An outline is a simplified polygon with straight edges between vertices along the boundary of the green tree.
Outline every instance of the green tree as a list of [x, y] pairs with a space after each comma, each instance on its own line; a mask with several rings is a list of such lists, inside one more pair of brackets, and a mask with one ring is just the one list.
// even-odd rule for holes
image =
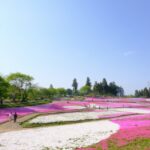
[[99, 94], [99, 85], [96, 80], [93, 87], [93, 90], [94, 94], [97, 94], [95, 95]]
[[[9, 82], [11, 86], [12, 89], [13, 87], [13, 91], [17, 91], [15, 93], [19, 92], [19, 94], [21, 101], [23, 101], [27, 100], [27, 90], [31, 87], [32, 83], [33, 77], [28, 75], [17, 72], [18, 73], [13, 73], [8, 76], [7, 79]], [[14, 95], [14, 99], [16, 99], [16, 95]]]
[[59, 97], [64, 96], [66, 96], [66, 90], [63, 88], [57, 88], [56, 91], [57, 89], [57, 93]]
[[89, 86], [91, 88], [92, 85], [89, 77], [88, 76], [86, 82], [85, 86]]
[[51, 83], [49, 88], [54, 88], [52, 84]]
[[73, 88], [73, 93], [76, 94], [77, 94], [78, 84], [76, 78], [73, 80], [72, 86]]
[[57, 93], [57, 89], [56, 89], [52, 87], [48, 89], [49, 91], [50, 98], [56, 97], [55, 96]]
[[104, 78], [102, 81], [101, 85], [102, 85], [103, 92], [102, 92], [104, 95], [108, 93], [108, 87], [107, 80]]
[[119, 87], [118, 85], [117, 90], [117, 96], [122, 96], [120, 97], [124, 96], [124, 90], [121, 86]]
[[109, 94], [116, 96], [117, 96], [118, 91], [118, 87], [115, 82], [110, 82], [108, 87], [109, 89]]
[[86, 95], [90, 93], [91, 91], [91, 90], [90, 86], [84, 85], [86, 86], [83, 86], [80, 90], [80, 94], [82, 95]]
[[51, 98], [51, 94], [49, 90], [50, 89], [44, 88], [40, 88], [40, 97], [38, 98], [43, 99], [50, 99]]
[[3, 103], [3, 99], [6, 98], [8, 90], [9, 85], [7, 81], [2, 77], [0, 75], [0, 102], [1, 106]]
[[41, 92], [41, 88], [35, 85], [32, 85], [28, 90], [27, 94], [28, 92], [27, 96], [28, 94], [28, 99], [33, 100], [37, 100], [41, 99], [41, 94], [42, 96]]
[[150, 97], [149, 91], [146, 86], [143, 91], [143, 96], [148, 98], [149, 97]]
[[68, 96], [72, 96], [73, 94], [73, 93], [72, 89], [68, 89], [67, 88], [66, 93]]
[[135, 97], [139, 97], [140, 95], [138, 90], [135, 90]]
[[139, 90], [135, 90], [135, 97], [145, 97], [149, 98], [150, 96], [150, 88], [149, 90], [146, 86], [144, 89]]

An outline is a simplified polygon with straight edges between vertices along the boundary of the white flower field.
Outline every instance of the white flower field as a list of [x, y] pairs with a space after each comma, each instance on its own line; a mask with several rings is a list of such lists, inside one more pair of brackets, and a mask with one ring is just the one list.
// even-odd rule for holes
[[14, 131], [0, 134], [0, 149], [3, 150], [41, 150], [47, 147], [51, 150], [60, 150], [58, 149], [67, 150], [75, 150], [73, 149], [78, 148], [82, 147], [89, 146], [109, 137], [111, 134], [115, 133], [119, 129], [119, 125], [107, 120], [103, 121], [98, 121], [82, 123], [66, 125], [61, 126], [57, 126], [41, 128], [35, 128], [26, 130], [18, 131]]

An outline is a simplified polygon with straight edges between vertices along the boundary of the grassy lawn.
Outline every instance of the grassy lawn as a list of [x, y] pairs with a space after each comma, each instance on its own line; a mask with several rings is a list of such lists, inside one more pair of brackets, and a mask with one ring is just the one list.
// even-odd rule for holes
[[7, 108], [16, 107], [20, 107], [31, 106], [45, 104], [50, 103], [53, 101], [51, 100], [29, 100], [26, 102], [18, 102], [18, 101], [14, 103], [15, 102], [8, 101], [4, 101], [4, 104], [2, 105], [0, 105], [0, 108]]

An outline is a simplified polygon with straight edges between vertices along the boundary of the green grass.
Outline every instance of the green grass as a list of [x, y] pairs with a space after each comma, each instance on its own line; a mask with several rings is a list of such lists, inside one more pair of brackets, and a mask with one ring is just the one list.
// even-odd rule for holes
[[134, 150], [132, 149], [139, 150], [146, 150], [150, 149], [150, 139], [146, 138], [139, 138], [137, 139], [133, 141], [132, 141], [126, 145], [120, 148], [120, 150]]
[[[24, 128], [31, 128], [40, 127], [55, 126], [63, 125], [72, 124], [81, 123], [95, 121], [102, 120], [100, 119], [89, 119], [87, 120], [70, 121], [62, 121], [58, 122], [46, 123], [29, 123], [29, 120], [21, 123], [19, 124]], [[29, 119], [31, 120], [34, 118]]]
[[19, 107], [32, 106], [44, 104], [50, 103], [53, 101], [51, 100], [29, 100], [26, 102], [22, 102], [18, 101], [14, 103], [14, 102], [9, 101], [5, 101], [3, 105], [0, 105], [0, 108], [6, 108]]
[[[134, 140], [129, 142], [129, 143], [123, 146], [119, 146], [116, 144], [117, 142], [110, 140], [112, 141], [108, 141], [108, 150], [150, 150], [150, 138], [138, 138]], [[99, 145], [93, 145], [88, 148], [94, 148], [96, 150], [103, 150], [101, 146]]]

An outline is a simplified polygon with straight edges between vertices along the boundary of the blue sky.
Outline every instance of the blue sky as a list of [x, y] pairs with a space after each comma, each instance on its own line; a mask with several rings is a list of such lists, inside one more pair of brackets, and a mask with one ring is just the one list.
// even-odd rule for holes
[[22, 72], [34, 76], [35, 80], [34, 82], [42, 86], [48, 87], [51, 83], [56, 87], [63, 87], [70, 88], [74, 77], [76, 77], [81, 87], [84, 84], [87, 76], [91, 78], [92, 84], [95, 81], [101, 81], [104, 76], [109, 81], [113, 81], [122, 86], [127, 94], [133, 93], [135, 89], [139, 89], [150, 85], [150, 41], [150, 0], [12, 0], [0, 0], [0, 71], [4, 76], [12, 72]]

